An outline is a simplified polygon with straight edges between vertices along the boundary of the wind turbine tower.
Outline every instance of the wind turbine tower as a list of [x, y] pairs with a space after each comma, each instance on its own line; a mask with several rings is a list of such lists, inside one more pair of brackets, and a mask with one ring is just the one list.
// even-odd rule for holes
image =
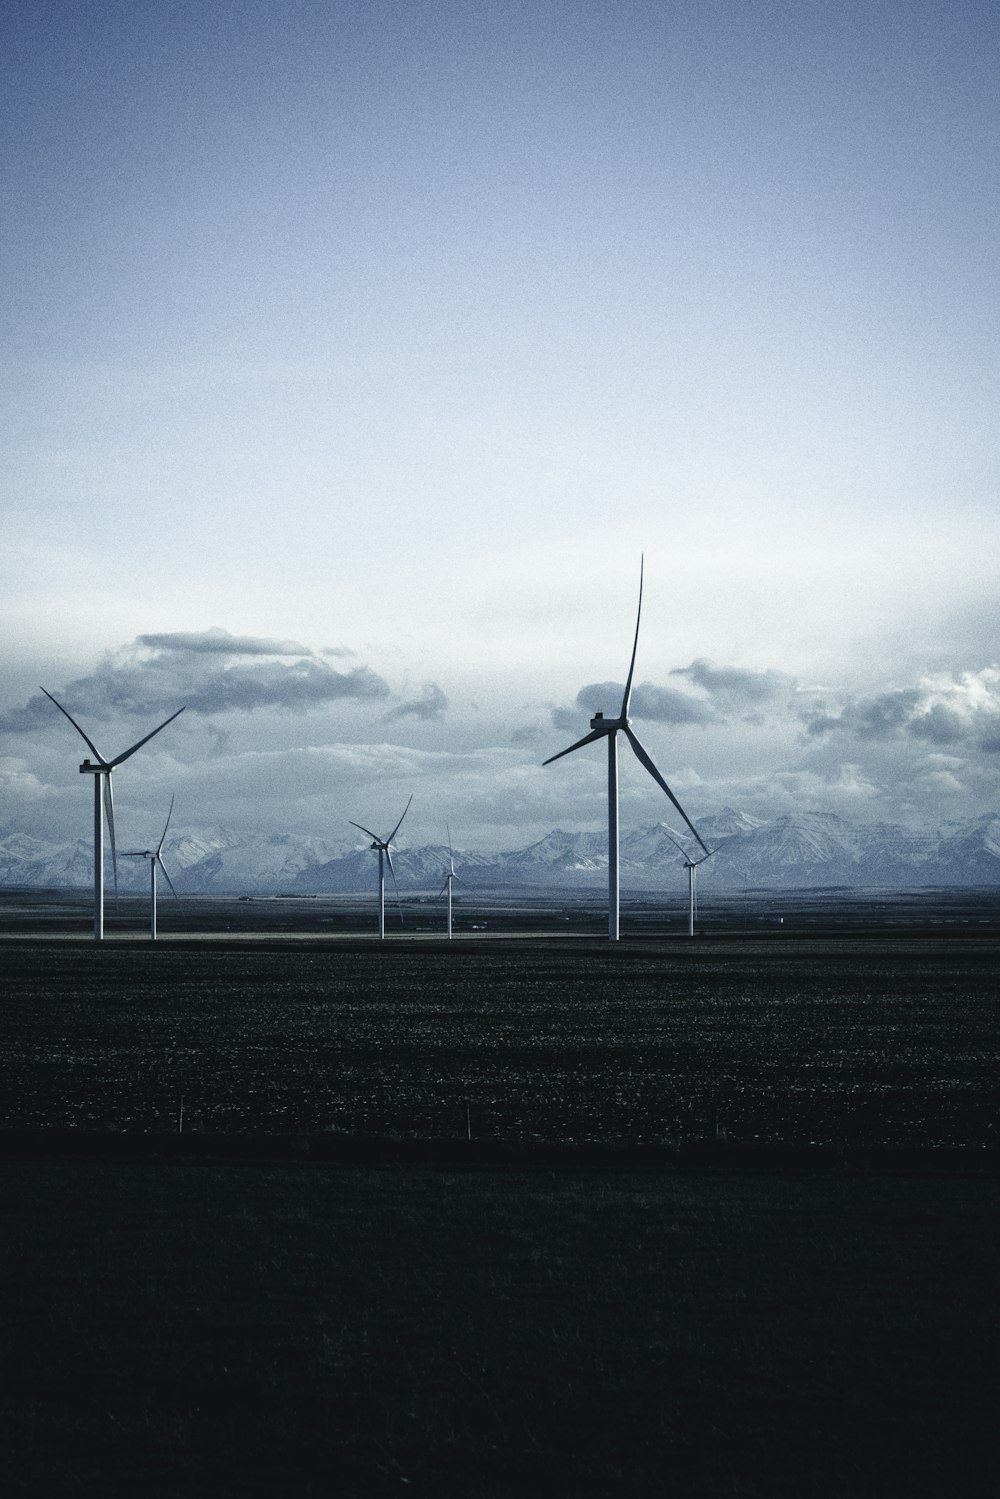
[[458, 878], [454, 865], [454, 857], [449, 826], [448, 834], [449, 865], [444, 871], [444, 882], [438, 895], [447, 893], [447, 939], [451, 939], [453, 934], [452, 913], [452, 885], [454, 880]]
[[134, 745], [111, 759], [102, 756], [92, 741], [68, 711], [46, 689], [40, 688], [44, 694], [72, 724], [95, 757], [97, 764], [85, 759], [79, 768], [81, 774], [93, 775], [94, 781], [94, 941], [101, 942], [104, 937], [104, 851], [102, 805], [107, 820], [111, 846], [115, 887], [117, 895], [117, 864], [112, 783], [112, 772], [184, 711], [183, 706]]
[[150, 865], [150, 940], [155, 942], [157, 938], [157, 865], [160, 868], [174, 897], [181, 903], [164, 864], [161, 855], [174, 804], [174, 799], [172, 795], [166, 822], [156, 850], [128, 851], [122, 855], [125, 857], [148, 858]]
[[697, 859], [692, 859], [679, 842], [663, 829], [666, 835], [683, 856], [685, 867], [688, 873], [689, 895], [689, 910], [688, 933], [689, 937], [695, 937], [695, 923], [697, 911], [697, 900], [696, 887], [698, 866], [706, 861], [715, 850], [707, 852]]
[[602, 712], [597, 712], [591, 721], [591, 732], [564, 750], [544, 761], [546, 765], [602, 738], [606, 738], [608, 745], [608, 868], [609, 890], [609, 940], [618, 941], [620, 934], [619, 813], [617, 734], [623, 732], [640, 762], [665, 793], [707, 856], [709, 851], [689, 818], [632, 729], [629, 713], [641, 615], [643, 580], [643, 561], [641, 561], [639, 599], [633, 649], [619, 716], [607, 719]]
[[[366, 833], [372, 839], [371, 850], [378, 852], [378, 939], [385, 940], [385, 889], [384, 870], [386, 862], [395, 885], [395, 874], [391, 857], [391, 847], [412, 801], [412, 794], [397, 824], [387, 838], [381, 839], [371, 830], [349, 819], [351, 825]], [[402, 922], [402, 909], [400, 905], [400, 917]], [[396, 886], [397, 902], [398, 903], [398, 886]]]

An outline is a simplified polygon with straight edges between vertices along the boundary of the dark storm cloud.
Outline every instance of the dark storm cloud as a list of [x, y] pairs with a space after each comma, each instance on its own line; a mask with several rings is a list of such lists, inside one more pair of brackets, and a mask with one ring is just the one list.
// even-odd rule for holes
[[180, 632], [141, 635], [136, 639], [139, 645], [159, 651], [251, 656], [307, 656], [311, 654], [307, 648], [294, 641], [269, 639], [265, 637], [235, 636], [222, 629], [215, 628], [201, 632]]
[[840, 735], [871, 742], [910, 740], [938, 748], [948, 747], [994, 754], [1000, 747], [1000, 674], [993, 668], [976, 673], [966, 673], [954, 679], [930, 679], [918, 686], [898, 689], [868, 697], [852, 698], [836, 711], [817, 709], [806, 715], [806, 732], [813, 737]]
[[631, 716], [668, 724], [710, 724], [717, 716], [711, 706], [685, 693], [644, 682], [634, 689], [630, 710]]
[[346, 698], [383, 698], [388, 695], [388, 686], [370, 669], [362, 667], [345, 674], [336, 672], [320, 661], [306, 658], [287, 666], [277, 662], [259, 667], [231, 667], [185, 693], [185, 700], [189, 708], [206, 713], [230, 710], [252, 711], [258, 708], [276, 707], [292, 711], [301, 710]]
[[805, 728], [810, 735], [819, 736], [832, 732], [847, 732], [863, 740], [892, 738], [905, 730], [920, 702], [921, 694], [917, 688], [898, 690], [867, 698], [851, 700], [839, 712], [810, 711]]
[[716, 665], [706, 658], [696, 658], [687, 668], [675, 668], [670, 675], [686, 677], [691, 683], [713, 696], [717, 696], [737, 705], [757, 706], [786, 692], [793, 686], [792, 679], [776, 671], [755, 671], [743, 668]]
[[[252, 712], [258, 709], [278, 709], [296, 713], [342, 700], [384, 700], [390, 692], [382, 678], [365, 666], [341, 673], [311, 655], [291, 662], [273, 660], [249, 663], [228, 663], [222, 652], [169, 645], [148, 656], [135, 650], [105, 659], [93, 674], [50, 690], [72, 714], [93, 719], [132, 714], [150, 717], [169, 714], [182, 705], [197, 713]], [[0, 716], [0, 728], [9, 732], [30, 732], [49, 722], [56, 709], [40, 692], [21, 708]], [[147, 651], [149, 636], [135, 643]]]
[[433, 683], [426, 683], [419, 698], [402, 702], [385, 715], [387, 720], [397, 720], [408, 716], [428, 720], [440, 717], [448, 708], [449, 700], [440, 687]]
[[[693, 724], [704, 725], [716, 721], [716, 715], [711, 706], [701, 700], [671, 688], [664, 688], [648, 682], [635, 686], [630, 706], [630, 717], [675, 725]], [[585, 713], [589, 719], [599, 710], [609, 717], [617, 715], [620, 710], [624, 689], [624, 683], [604, 682], [585, 685], [577, 694], [575, 709], [557, 708], [552, 711], [552, 721], [557, 728], [568, 733], [581, 732], [581, 718]]]

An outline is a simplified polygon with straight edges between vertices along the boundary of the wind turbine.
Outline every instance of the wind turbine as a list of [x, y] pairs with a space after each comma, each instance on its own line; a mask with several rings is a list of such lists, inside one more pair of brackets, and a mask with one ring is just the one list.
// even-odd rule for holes
[[633, 649], [619, 716], [607, 719], [600, 711], [591, 719], [591, 732], [567, 748], [542, 763], [547, 765], [602, 737], [608, 740], [609, 940], [618, 941], [620, 933], [619, 827], [617, 733], [623, 732], [640, 762], [666, 794], [707, 856], [709, 851], [682, 807], [633, 731], [628, 714], [630, 703], [641, 616], [644, 559], [641, 558], [639, 600]]
[[[372, 840], [371, 849], [378, 852], [379, 860], [378, 885], [378, 940], [384, 940], [385, 934], [384, 890], [384, 865], [386, 861], [395, 886], [395, 874], [391, 857], [391, 847], [412, 801], [412, 793], [403, 813], [392, 832], [385, 839], [381, 839], [371, 830], [349, 819], [351, 825], [366, 833]], [[402, 924], [402, 909], [400, 905], [400, 918]], [[398, 885], [397, 888], [396, 886], [398, 904]]]
[[131, 851], [123, 852], [123, 857], [148, 858], [150, 865], [150, 940], [157, 941], [157, 865], [160, 868], [175, 899], [180, 900], [161, 858], [162, 849], [171, 817], [175, 798], [172, 796], [166, 822], [159, 842], [155, 850]]
[[111, 777], [114, 769], [130, 757], [185, 710], [183, 706], [156, 728], [131, 747], [109, 760], [102, 756], [92, 741], [68, 711], [45, 688], [40, 689], [72, 724], [96, 758], [96, 764], [87, 759], [79, 767], [80, 773], [94, 776], [94, 941], [101, 942], [104, 936], [104, 851], [102, 809], [102, 801], [109, 828], [116, 895], [117, 891], [117, 864], [115, 838], [114, 809]]
[[439, 895], [447, 893], [447, 936], [450, 941], [452, 937], [452, 883], [458, 877], [455, 870], [453, 851], [450, 832], [450, 828], [446, 824], [448, 835], [449, 865], [444, 871], [444, 881]]
[[689, 912], [688, 935], [692, 938], [695, 934], [695, 923], [697, 907], [696, 884], [698, 866], [706, 861], [715, 850], [708, 851], [697, 859], [692, 859], [680, 843], [669, 833], [664, 829], [665, 836], [669, 839], [683, 856], [684, 866], [688, 872], [689, 894]]

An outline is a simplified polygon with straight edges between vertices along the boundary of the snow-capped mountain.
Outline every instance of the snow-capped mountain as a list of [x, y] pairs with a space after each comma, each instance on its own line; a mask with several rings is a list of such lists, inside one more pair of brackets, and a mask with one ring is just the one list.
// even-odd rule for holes
[[[778, 889], [825, 886], [905, 888], [923, 885], [1000, 885], [1000, 817], [992, 815], [947, 826], [937, 833], [918, 833], [887, 824], [853, 824], [830, 813], [802, 813], [764, 821], [730, 808], [700, 821], [698, 830], [713, 852], [701, 876], [718, 889], [739, 889], [749, 885]], [[227, 894], [314, 894], [365, 891], [374, 888], [375, 858], [369, 848], [291, 834], [245, 838], [227, 829], [179, 829], [164, 845], [164, 860], [179, 891]], [[603, 888], [608, 873], [605, 831], [573, 833], [555, 830], [527, 847], [494, 855], [455, 850], [455, 862], [462, 884], [471, 888]], [[0, 837], [0, 886], [86, 887], [92, 879], [92, 849], [88, 839], [64, 844], [47, 843], [18, 831]], [[623, 832], [621, 843], [622, 889], [668, 889], [683, 879], [683, 855], [672, 839], [693, 853], [698, 851], [687, 829], [663, 822]], [[445, 844], [409, 848], [403, 845], [392, 854], [400, 889], [438, 889], [450, 857]], [[147, 873], [144, 861], [120, 857], [119, 880], [122, 890], [144, 889]]]

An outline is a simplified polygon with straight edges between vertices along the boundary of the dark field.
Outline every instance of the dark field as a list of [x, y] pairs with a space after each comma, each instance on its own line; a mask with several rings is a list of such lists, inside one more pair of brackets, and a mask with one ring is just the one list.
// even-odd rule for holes
[[[543, 912], [536, 937], [471, 937], [450, 943], [419, 935], [381, 944], [355, 937], [295, 937], [264, 931], [198, 940], [175, 936], [155, 945], [118, 935], [99, 948], [83, 939], [44, 941], [8, 937], [0, 945], [3, 986], [0, 1129], [53, 1127], [161, 1132], [183, 1128], [203, 1132], [320, 1132], [515, 1141], [604, 1142], [618, 1146], [681, 1143], [710, 1136], [760, 1144], [983, 1148], [997, 1145], [1000, 1114], [1000, 932], [980, 914], [971, 925], [933, 920], [867, 927], [860, 922], [814, 931], [787, 904], [785, 927], [683, 939], [649, 931], [616, 946], [588, 937], [546, 937]], [[255, 910], [234, 902], [201, 908], [216, 917]]]
[[[5, 1230], [0, 1243], [0, 1490], [24, 1494], [181, 1495], [716, 1496], [780, 1499], [933, 1499], [997, 1494], [996, 1388], [1000, 1373], [997, 1162], [1000, 937], [991, 914], [967, 918], [960, 907], [828, 910], [810, 899], [754, 930], [718, 929], [692, 943], [646, 925], [615, 949], [588, 934], [586, 908], [532, 912], [534, 937], [511, 906], [489, 908], [490, 931], [447, 944], [425, 933], [379, 945], [346, 929], [371, 913], [346, 907], [342, 934], [319, 933], [290, 903], [272, 902], [274, 928], [254, 904], [201, 906], [201, 935], [148, 944], [122, 926], [101, 949], [80, 937], [80, 905], [9, 906], [1, 951], [0, 1175]], [[331, 1165], [314, 1147], [365, 1135], [412, 1153], [407, 1167]], [[485, 1169], [490, 1145], [566, 1149], [574, 1170]], [[724, 1163], [744, 1147], [775, 1163], [815, 1144], [838, 1168], [734, 1171]], [[256, 1135], [312, 1137], [312, 1158], [270, 1160]], [[601, 1145], [633, 1162], [658, 1145], [665, 1170], [591, 1169]], [[449, 1140], [468, 1168], [432, 1166], [433, 1146]], [[11, 926], [51, 928], [62, 910], [63, 936], [12, 936]], [[912, 1152], [912, 1171], [878, 1169], [892, 1149]], [[716, 1169], [691, 1169], [691, 1155], [707, 1137]], [[219, 1158], [244, 1139], [248, 1160]], [[111, 1159], [139, 1141], [142, 1160]]]
[[0, 1326], [0, 1479], [6, 1493], [133, 1495], [455, 1495], [481, 1496], [736, 1495], [767, 1499], [943, 1499], [997, 1494], [997, 1194], [995, 1181], [868, 1175], [509, 1173], [299, 1166], [2, 1162], [5, 1226], [0, 1251], [6, 1310]]

